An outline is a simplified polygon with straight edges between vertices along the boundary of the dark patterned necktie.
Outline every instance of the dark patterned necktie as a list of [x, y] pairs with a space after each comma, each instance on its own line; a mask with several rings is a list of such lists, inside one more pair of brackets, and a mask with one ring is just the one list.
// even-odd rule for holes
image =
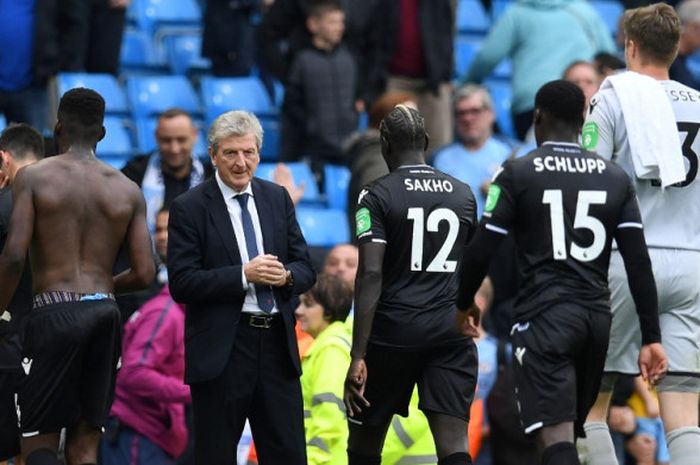
[[[257, 245], [255, 232], [251, 216], [247, 208], [247, 202], [250, 195], [246, 193], [235, 196], [241, 207], [241, 215], [242, 223], [249, 261], [259, 255]], [[269, 285], [255, 284], [255, 287], [258, 305], [264, 312], [269, 313], [272, 311], [274, 305], [272, 291]]]

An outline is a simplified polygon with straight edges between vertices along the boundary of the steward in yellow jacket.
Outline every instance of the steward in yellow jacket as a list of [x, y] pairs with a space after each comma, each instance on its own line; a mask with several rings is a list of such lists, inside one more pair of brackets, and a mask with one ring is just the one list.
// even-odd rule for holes
[[301, 381], [304, 409], [304, 418], [308, 465], [347, 465], [347, 447], [348, 429], [343, 398], [345, 376], [350, 363], [351, 332], [344, 322], [352, 304], [352, 291], [347, 283], [334, 276], [321, 274], [312, 289], [300, 297], [300, 305], [295, 312], [302, 329], [314, 337], [314, 341], [302, 358], [302, 373]]
[[345, 409], [342, 398], [345, 375], [350, 362], [350, 335], [345, 324], [339, 320], [328, 326], [316, 339], [302, 360], [303, 373], [301, 380], [304, 404], [305, 430], [307, 445], [308, 465], [328, 464], [337, 465], [348, 464], [346, 451], [348, 431]]

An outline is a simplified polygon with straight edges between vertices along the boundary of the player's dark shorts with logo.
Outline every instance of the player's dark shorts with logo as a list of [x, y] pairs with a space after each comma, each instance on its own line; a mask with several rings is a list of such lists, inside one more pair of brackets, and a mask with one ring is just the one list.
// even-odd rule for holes
[[21, 433], [26, 437], [41, 433], [59, 432], [62, 427], [74, 425], [81, 418], [93, 426], [102, 426], [105, 422], [113, 399], [117, 365], [120, 354], [121, 327], [119, 310], [113, 298], [53, 303], [38, 307], [35, 297], [35, 306], [27, 322], [23, 351], [22, 367], [26, 375], [21, 384], [18, 401]]
[[394, 414], [408, 416], [408, 407], [414, 387], [418, 384], [419, 406], [421, 410], [444, 414], [468, 420], [477, 380], [478, 362], [476, 346], [471, 339], [466, 338], [452, 343], [423, 349], [398, 349], [370, 343], [365, 357], [368, 373], [368, 379], [364, 395], [371, 405], [349, 420], [369, 425], [377, 425], [388, 424]]
[[583, 423], [598, 394], [607, 350], [611, 319], [610, 313], [590, 309], [574, 303], [558, 304], [527, 321], [516, 323], [512, 331], [513, 362], [515, 370], [516, 392], [523, 428], [526, 433], [533, 433], [542, 427], [570, 421], [574, 421], [577, 436], [584, 436]]
[[11, 457], [18, 455], [20, 451], [19, 433], [15, 402], [15, 395], [17, 388], [17, 383], [19, 376], [18, 372], [2, 371], [0, 374], [0, 461], [4, 461]]

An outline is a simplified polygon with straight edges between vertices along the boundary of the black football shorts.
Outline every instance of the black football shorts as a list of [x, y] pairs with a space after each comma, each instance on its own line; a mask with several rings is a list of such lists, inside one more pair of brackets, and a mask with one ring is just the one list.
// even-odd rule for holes
[[526, 434], [531, 434], [543, 427], [571, 421], [575, 424], [576, 436], [584, 436], [583, 423], [598, 394], [607, 350], [611, 319], [610, 313], [587, 309], [582, 304], [566, 303], [554, 306], [533, 317], [530, 321], [516, 323], [511, 332], [516, 391], [522, 425]]
[[105, 423], [113, 399], [117, 365], [120, 354], [121, 330], [120, 313], [113, 299], [94, 300], [56, 303], [33, 309], [27, 321], [23, 350], [22, 368], [24, 377], [21, 383], [18, 396], [20, 428], [23, 437], [60, 431], [62, 427], [71, 426], [81, 419], [98, 428]]
[[453, 343], [418, 350], [397, 349], [370, 343], [365, 357], [368, 373], [368, 379], [364, 395], [371, 405], [359, 414], [349, 420], [358, 424], [377, 425], [388, 424], [394, 414], [408, 416], [408, 407], [414, 387], [418, 384], [419, 400], [419, 408], [424, 411], [434, 412], [469, 420], [469, 412], [477, 382], [478, 360], [476, 346], [471, 339], [465, 338]]

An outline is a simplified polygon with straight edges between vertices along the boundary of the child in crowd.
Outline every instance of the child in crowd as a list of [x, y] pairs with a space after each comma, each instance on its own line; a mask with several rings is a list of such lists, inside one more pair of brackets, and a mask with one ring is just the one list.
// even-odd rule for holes
[[314, 0], [309, 6], [306, 24], [312, 36], [311, 46], [299, 52], [293, 60], [285, 89], [285, 98], [282, 110], [282, 138], [281, 155], [283, 160], [290, 161], [309, 156], [313, 170], [318, 174], [326, 163], [345, 164], [342, 145], [357, 127], [356, 95], [357, 85], [357, 67], [353, 57], [341, 42], [345, 26], [343, 8], [337, 0]]

